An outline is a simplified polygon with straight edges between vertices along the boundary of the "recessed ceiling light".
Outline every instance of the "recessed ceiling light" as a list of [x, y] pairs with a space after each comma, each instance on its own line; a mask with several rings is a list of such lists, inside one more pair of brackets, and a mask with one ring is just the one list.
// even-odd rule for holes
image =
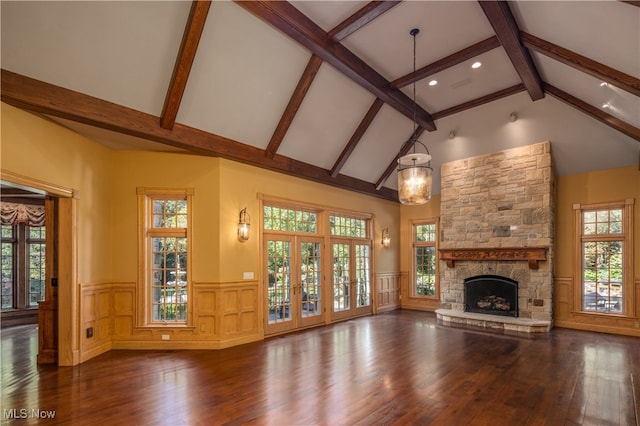
[[432, 80], [428, 82], [429, 86], [434, 86], [438, 84], [438, 81], [436, 80]]
[[606, 82], [601, 82], [600, 85], [600, 87], [604, 87], [608, 86], [608, 83]]
[[611, 108], [611, 105], [608, 103], [604, 103], [602, 106], [603, 109], [607, 109]]
[[482, 66], [481, 62], [474, 62], [471, 67], [474, 69], [476, 69]]

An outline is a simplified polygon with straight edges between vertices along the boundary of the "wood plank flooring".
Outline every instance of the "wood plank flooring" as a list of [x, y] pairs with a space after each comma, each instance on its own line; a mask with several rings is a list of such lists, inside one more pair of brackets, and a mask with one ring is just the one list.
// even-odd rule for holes
[[[548, 336], [532, 338], [491, 334], [483, 331], [440, 326], [432, 313], [411, 311], [396, 311], [353, 320], [218, 351], [111, 351], [76, 367], [36, 366], [37, 339], [34, 327], [2, 330], [2, 422], [21, 424], [125, 425], [216, 425], [220, 424], [331, 425], [636, 425], [632, 377], [640, 376], [640, 339], [556, 328]], [[55, 419], [8, 419], [30, 414], [55, 412]]]

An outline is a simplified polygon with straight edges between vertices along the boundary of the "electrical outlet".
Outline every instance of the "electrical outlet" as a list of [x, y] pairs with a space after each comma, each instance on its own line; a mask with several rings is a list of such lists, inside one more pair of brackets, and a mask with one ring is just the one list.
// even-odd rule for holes
[[92, 327], [88, 327], [86, 330], [86, 337], [88, 338], [92, 338], [94, 334], [94, 328]]
[[162, 334], [164, 335], [161, 335], [162, 340], [170, 340], [170, 335], [166, 334]]

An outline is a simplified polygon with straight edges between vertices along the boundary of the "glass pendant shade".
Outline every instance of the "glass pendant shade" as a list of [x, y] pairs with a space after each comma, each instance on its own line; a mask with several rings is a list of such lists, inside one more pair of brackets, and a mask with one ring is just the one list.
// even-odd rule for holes
[[398, 183], [398, 192], [399, 200], [402, 204], [411, 205], [418, 205], [427, 203], [430, 200], [432, 191], [432, 168], [428, 165], [431, 158], [430, 154], [413, 153], [401, 157], [398, 161], [399, 166], [397, 171]]

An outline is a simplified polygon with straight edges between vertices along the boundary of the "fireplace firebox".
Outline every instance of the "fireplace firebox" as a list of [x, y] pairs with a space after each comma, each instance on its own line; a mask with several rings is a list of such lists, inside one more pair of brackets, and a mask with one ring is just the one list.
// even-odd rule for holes
[[464, 279], [464, 303], [466, 312], [471, 312], [505, 316], [518, 317], [518, 282], [506, 277], [494, 275], [480, 275]]

